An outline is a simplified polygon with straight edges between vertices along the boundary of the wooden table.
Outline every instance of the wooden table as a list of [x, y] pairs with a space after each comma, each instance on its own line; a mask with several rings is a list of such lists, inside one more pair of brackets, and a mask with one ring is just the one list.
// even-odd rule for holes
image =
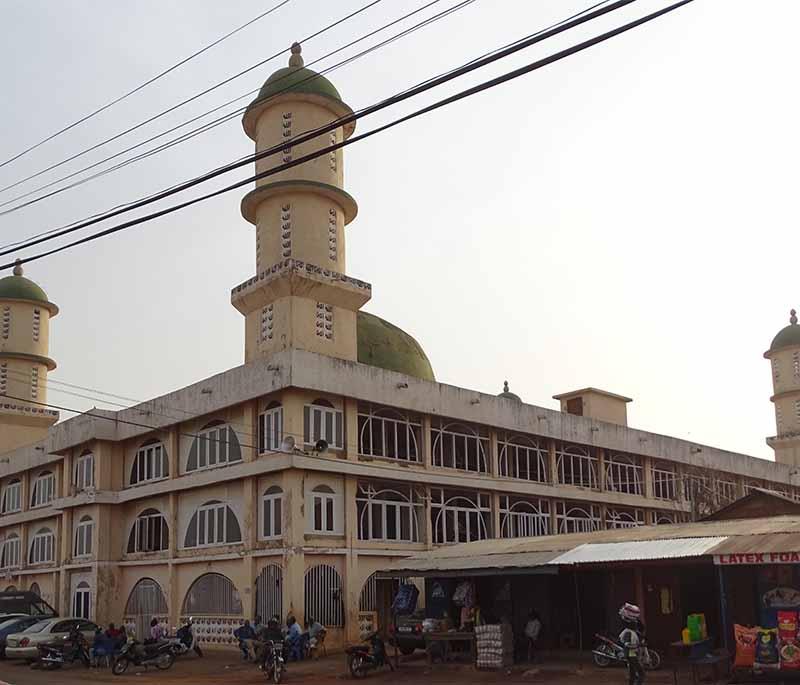
[[432, 652], [431, 648], [433, 644], [438, 643], [442, 644], [442, 654], [443, 662], [447, 662], [451, 652], [451, 645], [454, 643], [467, 643], [469, 648], [470, 661], [475, 663], [475, 637], [473, 632], [467, 632], [447, 631], [445, 632], [429, 632], [424, 634], [428, 663], [432, 664]]

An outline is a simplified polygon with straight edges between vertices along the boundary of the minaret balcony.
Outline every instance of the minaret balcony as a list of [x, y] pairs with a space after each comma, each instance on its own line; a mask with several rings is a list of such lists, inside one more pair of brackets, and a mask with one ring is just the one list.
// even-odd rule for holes
[[371, 299], [371, 284], [325, 268], [303, 261], [289, 258], [277, 263], [234, 288], [231, 293], [231, 303], [244, 315], [283, 297], [292, 296], [302, 297], [356, 311]]

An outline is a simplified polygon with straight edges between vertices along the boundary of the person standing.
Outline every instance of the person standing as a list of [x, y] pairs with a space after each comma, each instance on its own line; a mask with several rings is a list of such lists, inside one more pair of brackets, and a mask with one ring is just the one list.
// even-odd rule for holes
[[528, 620], [525, 627], [524, 632], [527, 642], [527, 658], [529, 662], [533, 662], [535, 658], [538, 647], [537, 643], [541, 634], [542, 624], [539, 614], [534, 608], [529, 613]]
[[642, 664], [644, 632], [644, 625], [641, 620], [641, 613], [638, 606], [627, 603], [618, 611], [623, 623], [623, 628], [619, 636], [619, 640], [623, 647], [628, 671], [628, 685], [643, 685], [645, 678], [645, 672]]

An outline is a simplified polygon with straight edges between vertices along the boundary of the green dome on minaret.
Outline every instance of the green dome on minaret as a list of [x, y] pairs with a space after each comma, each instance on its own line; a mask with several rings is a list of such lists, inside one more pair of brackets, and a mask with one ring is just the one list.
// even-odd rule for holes
[[13, 300], [21, 300], [41, 303], [46, 306], [55, 314], [58, 310], [57, 306], [50, 302], [44, 290], [37, 284], [23, 275], [23, 270], [21, 264], [18, 259], [13, 271], [13, 275], [0, 279], [0, 300], [6, 299]]

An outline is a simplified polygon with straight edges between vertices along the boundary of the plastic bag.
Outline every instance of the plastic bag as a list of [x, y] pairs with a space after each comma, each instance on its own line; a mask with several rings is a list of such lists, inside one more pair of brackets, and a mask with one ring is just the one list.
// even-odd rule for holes
[[760, 628], [757, 634], [754, 667], [755, 671], [773, 670], [779, 668], [778, 630], [775, 628], [770, 629]]
[[754, 664], [755, 658], [756, 644], [759, 628], [748, 627], [735, 624], [734, 631], [736, 650], [734, 666], [740, 668], [752, 668]]

